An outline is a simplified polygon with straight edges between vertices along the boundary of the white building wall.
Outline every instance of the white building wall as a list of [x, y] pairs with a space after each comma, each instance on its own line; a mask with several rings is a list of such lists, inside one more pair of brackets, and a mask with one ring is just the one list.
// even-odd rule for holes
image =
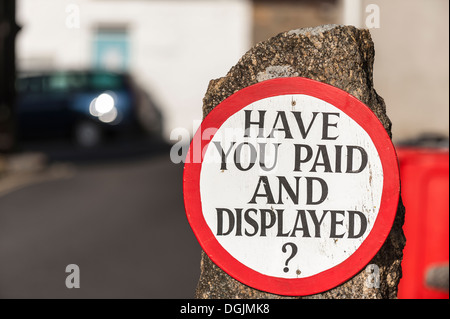
[[[385, 99], [388, 115], [393, 123], [392, 131], [394, 141], [398, 142], [415, 138], [422, 134], [430, 133], [449, 137], [449, 129], [449, 4], [449, 0], [341, 0], [343, 8], [343, 16], [342, 23], [370, 29], [375, 46], [374, 82], [376, 90]], [[371, 17], [372, 11], [369, 6], [377, 5], [379, 17], [375, 19], [380, 25], [371, 26]]]
[[393, 138], [398, 141], [416, 137], [422, 133], [431, 133], [440, 134], [448, 137], [449, 131], [449, 0], [364, 0], [364, 6], [372, 3], [378, 5], [380, 9], [380, 27], [371, 30], [376, 52], [374, 79], [378, 93], [386, 100], [387, 112], [393, 123]]
[[127, 29], [130, 42], [130, 71], [138, 82], [160, 103], [165, 119], [165, 135], [167, 139], [173, 128], [181, 127], [192, 131], [194, 120], [201, 120], [202, 99], [206, 91], [209, 80], [225, 75], [228, 71], [251, 46], [252, 21], [252, 9], [251, 2], [247, 0], [177, 0], [130, 0], [126, 1], [114, 0], [18, 0], [18, 23], [24, 27], [17, 38], [17, 57], [19, 70], [29, 70], [46, 68], [59, 69], [83, 69], [92, 67], [94, 34], [99, 26], [121, 26]]

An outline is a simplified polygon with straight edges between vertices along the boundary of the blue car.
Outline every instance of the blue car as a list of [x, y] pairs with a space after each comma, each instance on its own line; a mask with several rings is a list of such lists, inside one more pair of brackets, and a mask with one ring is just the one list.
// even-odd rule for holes
[[106, 137], [131, 132], [146, 131], [152, 134], [159, 134], [162, 128], [160, 112], [153, 104], [147, 95], [137, 87], [128, 75], [103, 71], [69, 71], [65, 72], [51, 72], [19, 77], [17, 84], [18, 95], [16, 113], [18, 125], [18, 134], [20, 139], [58, 137], [69, 137], [77, 144], [84, 147], [92, 147], [101, 143]]

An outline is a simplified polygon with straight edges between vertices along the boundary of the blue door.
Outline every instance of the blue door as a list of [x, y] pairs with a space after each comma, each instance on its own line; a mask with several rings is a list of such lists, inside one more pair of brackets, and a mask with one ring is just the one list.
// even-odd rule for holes
[[111, 30], [103, 30], [101, 29], [96, 32], [94, 43], [94, 68], [112, 71], [127, 71], [129, 64], [129, 45], [128, 36], [126, 30], [117, 29]]

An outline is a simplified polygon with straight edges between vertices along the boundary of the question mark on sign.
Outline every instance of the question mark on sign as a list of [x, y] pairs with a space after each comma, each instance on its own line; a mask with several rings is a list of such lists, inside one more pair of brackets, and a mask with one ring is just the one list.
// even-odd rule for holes
[[289, 242], [291, 243], [285, 243], [282, 247], [282, 252], [285, 253], [287, 252], [287, 246], [290, 246], [291, 248], [291, 253], [290, 257], [286, 260], [285, 264], [286, 266], [283, 270], [286, 274], [289, 270], [289, 268], [287, 267], [290, 260], [296, 255], [298, 250], [297, 246], [293, 243]]

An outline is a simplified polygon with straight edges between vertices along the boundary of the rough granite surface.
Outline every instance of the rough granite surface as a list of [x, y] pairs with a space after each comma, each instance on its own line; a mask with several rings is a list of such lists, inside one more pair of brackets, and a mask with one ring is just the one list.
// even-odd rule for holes
[[[376, 92], [373, 86], [373, 67], [375, 54], [374, 45], [369, 31], [341, 25], [327, 25], [314, 28], [308, 28], [288, 31], [257, 44], [244, 55], [225, 77], [210, 81], [203, 103], [203, 115], [206, 116], [212, 109], [229, 96], [247, 86], [269, 79], [281, 77], [305, 77], [335, 86], [351, 94], [370, 107], [380, 120], [391, 137], [391, 122], [386, 114], [385, 102]], [[325, 292], [314, 295], [294, 298], [312, 298], [316, 299], [329, 298], [396, 298], [398, 285], [401, 275], [402, 252], [406, 241], [402, 228], [404, 220], [405, 209], [400, 198], [396, 217], [393, 227], [385, 243], [370, 263], [378, 265], [380, 272], [379, 288], [366, 284], [370, 279], [371, 271], [364, 269], [344, 284]], [[201, 274], [195, 294], [195, 298], [293, 298], [276, 295], [253, 289], [235, 280], [220, 269], [202, 251], [201, 264]]]

